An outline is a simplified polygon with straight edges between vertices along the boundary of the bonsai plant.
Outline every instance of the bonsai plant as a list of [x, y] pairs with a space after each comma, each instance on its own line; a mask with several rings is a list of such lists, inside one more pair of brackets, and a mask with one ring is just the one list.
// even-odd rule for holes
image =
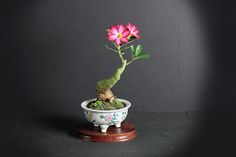
[[[130, 23], [129, 22], [126, 26], [121, 24], [112, 26], [106, 30], [107, 34], [108, 40], [112, 43], [113, 47], [106, 45], [105, 46], [107, 49], [117, 54], [121, 62], [121, 66], [117, 68], [113, 75], [106, 79], [99, 80], [96, 84], [96, 90], [97, 98], [84, 101], [81, 105], [84, 110], [85, 116], [88, 120], [94, 124], [94, 126], [100, 126], [102, 132], [106, 132], [108, 127], [111, 125], [115, 125], [116, 127], [120, 127], [122, 122], [126, 117], [128, 112], [128, 108], [132, 105], [129, 101], [122, 99], [117, 98], [113, 93], [111, 89], [115, 86], [120, 79], [125, 70], [127, 66], [131, 65], [134, 62], [140, 59], [145, 59], [149, 58], [149, 54], [143, 51], [142, 45], [138, 44], [136, 47], [132, 43], [136, 40], [140, 39], [139, 32], [138, 28]], [[126, 59], [124, 55], [129, 51], [130, 55], [131, 55], [131, 59]]]

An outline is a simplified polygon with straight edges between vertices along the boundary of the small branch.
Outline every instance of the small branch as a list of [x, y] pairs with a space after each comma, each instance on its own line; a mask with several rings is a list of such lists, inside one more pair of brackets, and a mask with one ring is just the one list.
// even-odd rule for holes
[[126, 63], [126, 65], [128, 65], [132, 63], [137, 60], [137, 58], [133, 58], [132, 60]]
[[111, 48], [107, 45], [104, 46], [109, 50], [119, 53], [118, 51]]
[[135, 39], [131, 40], [131, 41], [124, 44], [119, 47], [124, 47], [126, 45], [131, 43], [135, 41]]
[[[121, 46], [117, 46], [115, 42], [112, 42], [114, 46], [118, 49], [113, 51], [115, 51], [117, 52], [120, 58], [122, 63], [124, 63], [125, 62], [126, 65], [127, 60], [123, 58], [124, 53], [122, 53], [122, 49], [121, 49]], [[113, 49], [112, 50], [113, 50]]]
[[129, 45], [128, 47], [125, 47], [121, 50], [127, 50], [131, 48]]
[[126, 59], [123, 58], [123, 54], [121, 50], [121, 47], [119, 46], [117, 46], [119, 56], [122, 62], [122, 63], [127, 61], [126, 60]]
[[114, 46], [118, 49], [118, 47], [115, 42], [112, 42]]

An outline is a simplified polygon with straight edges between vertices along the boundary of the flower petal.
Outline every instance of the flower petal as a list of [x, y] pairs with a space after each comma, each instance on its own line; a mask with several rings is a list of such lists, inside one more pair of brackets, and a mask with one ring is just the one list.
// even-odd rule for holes
[[110, 33], [115, 34], [119, 33], [118, 32], [117, 27], [116, 26], [112, 26], [110, 30]]
[[132, 32], [132, 34], [136, 34], [136, 36], [139, 32], [139, 30], [137, 28], [136, 30]]
[[116, 45], [119, 46], [120, 46], [121, 43], [120, 38], [116, 38], [115, 41]]
[[137, 35], [133, 35], [138, 39], [142, 38], [140, 36], [136, 34]]
[[127, 30], [123, 32], [122, 35], [124, 37], [126, 37], [131, 33]]
[[127, 38], [124, 37], [119, 39], [121, 40], [119, 41], [124, 42], [128, 42]]
[[108, 40], [114, 41], [117, 37], [115, 34], [108, 34]]
[[127, 26], [128, 29], [130, 30], [132, 26], [132, 24], [130, 23], [128, 23]]
[[136, 25], [133, 25], [130, 30], [132, 32], [136, 30], [137, 29]]
[[118, 28], [118, 32], [121, 33], [127, 29], [124, 25], [119, 25]]

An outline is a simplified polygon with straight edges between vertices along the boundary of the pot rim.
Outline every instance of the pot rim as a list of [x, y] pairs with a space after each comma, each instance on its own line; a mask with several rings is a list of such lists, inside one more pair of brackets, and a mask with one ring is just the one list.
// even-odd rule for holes
[[81, 107], [85, 110], [95, 112], [104, 113], [117, 112], [121, 111], [126, 110], [131, 107], [131, 103], [127, 100], [118, 98], [117, 99], [124, 103], [126, 106], [123, 108], [115, 110], [96, 110], [88, 108], [87, 105], [89, 103], [92, 101], [96, 100], [96, 98], [92, 98], [94, 99], [90, 99], [86, 100], [81, 103]]

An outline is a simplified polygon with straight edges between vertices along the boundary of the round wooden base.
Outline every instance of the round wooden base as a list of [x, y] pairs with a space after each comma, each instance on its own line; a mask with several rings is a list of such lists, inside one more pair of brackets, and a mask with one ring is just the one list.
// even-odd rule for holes
[[110, 126], [107, 131], [108, 132], [104, 133], [100, 132], [100, 128], [99, 127], [95, 127], [91, 124], [86, 125], [82, 126], [78, 129], [79, 138], [84, 141], [95, 142], [117, 142], [128, 141], [134, 139], [136, 136], [136, 132], [135, 127], [133, 124], [125, 122], [123, 122], [120, 128], [116, 128], [115, 126]]

